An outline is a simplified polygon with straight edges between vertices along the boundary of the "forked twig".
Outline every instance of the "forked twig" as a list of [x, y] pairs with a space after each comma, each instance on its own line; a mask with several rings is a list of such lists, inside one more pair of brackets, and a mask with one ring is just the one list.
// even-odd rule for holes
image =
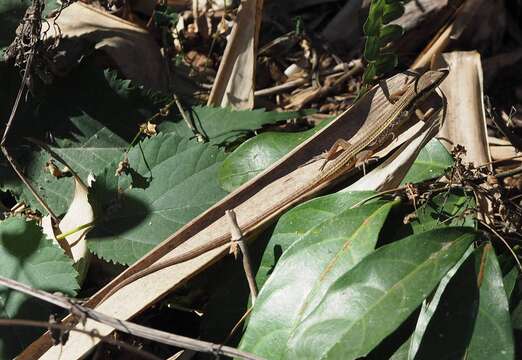
[[[232, 210], [227, 210], [226, 213], [229, 223], [231, 231], [231, 240], [232, 244], [236, 243], [239, 247], [241, 251], [243, 260], [243, 266], [246, 276], [250, 290], [252, 298], [252, 304], [255, 304], [258, 292], [257, 287], [253, 273], [249, 254], [248, 249], [244, 241], [242, 231], [237, 222], [236, 213]], [[231, 251], [233, 248], [231, 244]]]

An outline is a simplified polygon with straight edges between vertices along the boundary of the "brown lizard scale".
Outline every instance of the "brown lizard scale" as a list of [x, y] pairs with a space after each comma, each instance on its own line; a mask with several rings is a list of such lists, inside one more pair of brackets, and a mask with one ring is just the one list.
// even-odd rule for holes
[[[330, 161], [329, 166], [318, 174], [312, 181], [288, 196], [282, 203], [287, 204], [292, 204], [320, 186], [350, 170], [350, 165], [361, 151], [369, 148], [376, 149], [382, 146], [390, 135], [408, 119], [417, 105], [433, 92], [449, 74], [447, 69], [424, 72], [414, 83], [408, 85], [406, 90], [394, 104], [392, 108], [384, 117], [384, 121], [377, 121], [371, 124], [364, 132], [357, 135], [351, 139], [352, 143], [349, 148], [345, 150], [336, 158]], [[212, 250], [224, 245], [230, 241], [230, 234], [225, 234], [211, 240], [207, 243], [177, 256], [155, 264], [124, 279], [110, 290], [101, 301], [102, 302], [123, 287], [143, 277], [163, 269], [192, 259]], [[260, 220], [270, 216], [282, 208], [280, 202], [243, 224], [242, 228], [244, 235], [248, 236], [252, 229]]]

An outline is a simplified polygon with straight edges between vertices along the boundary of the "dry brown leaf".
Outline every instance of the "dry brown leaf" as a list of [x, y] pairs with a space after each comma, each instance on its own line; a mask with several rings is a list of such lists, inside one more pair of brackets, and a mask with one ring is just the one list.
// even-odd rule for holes
[[156, 129], [157, 125], [152, 123], [149, 121], [145, 122], [147, 123], [140, 124], [140, 132], [150, 137], [153, 136], [157, 135], [157, 131]]
[[[417, 57], [412, 66], [415, 69], [423, 68], [429, 65], [433, 58], [445, 51], [449, 47], [459, 47], [459, 45], [466, 45], [464, 47], [484, 50], [494, 48], [501, 43], [500, 39], [503, 37], [506, 25], [506, 12], [503, 1], [493, 0], [457, 0], [448, 7], [449, 14], [445, 16], [451, 20], [440, 29], [438, 33], [422, 51]], [[407, 49], [401, 47], [401, 51], [407, 51]]]
[[52, 159], [51, 159], [46, 162], [45, 166], [48, 171], [51, 175], [52, 176], [56, 178], [60, 178], [64, 176], [63, 172], [58, 168]]
[[[50, 25], [43, 30], [46, 38], [54, 38], [58, 29], [65, 41], [62, 41], [59, 49], [65, 52], [64, 58], [60, 59], [61, 67], [60, 72], [68, 72], [78, 61], [80, 56], [84, 56], [89, 47], [94, 43], [94, 49], [104, 51], [115, 63], [126, 78], [133, 80], [150, 89], [161, 91], [167, 89], [167, 80], [165, 76], [164, 66], [159, 47], [151, 35], [145, 30], [133, 24], [88, 5], [80, 2], [75, 2], [63, 10], [57, 19], [48, 19]], [[68, 37], [73, 41], [67, 42]]]
[[518, 152], [517, 151], [515, 147], [511, 146], [491, 146], [490, 149], [492, 159], [496, 161], [496, 160], [500, 160], [510, 158], [517, 156], [522, 156], [522, 153]]

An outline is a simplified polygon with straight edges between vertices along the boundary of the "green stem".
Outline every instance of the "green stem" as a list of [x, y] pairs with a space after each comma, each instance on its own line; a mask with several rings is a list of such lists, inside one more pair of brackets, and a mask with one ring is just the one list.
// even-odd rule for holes
[[94, 220], [93, 222], [87, 223], [73, 229], [67, 232], [56, 236], [57, 241], [58, 240], [62, 240], [66, 238], [66, 237], [84, 229], [93, 227], [94, 225]]

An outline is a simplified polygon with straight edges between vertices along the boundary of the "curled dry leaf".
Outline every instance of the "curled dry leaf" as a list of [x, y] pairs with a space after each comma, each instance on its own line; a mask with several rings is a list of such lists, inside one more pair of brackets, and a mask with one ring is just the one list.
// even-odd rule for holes
[[67, 212], [58, 225], [61, 234], [66, 234], [72, 232], [63, 239], [55, 234], [50, 216], [47, 216], [42, 219], [42, 227], [45, 234], [50, 238], [56, 241], [73, 260], [75, 264], [76, 269], [80, 275], [78, 281], [82, 282], [87, 272], [89, 261], [89, 254], [85, 238], [87, 233], [91, 228], [90, 224], [94, 221], [94, 212], [88, 200], [88, 187], [84, 185], [82, 181], [75, 177], [75, 187], [74, 196]]
[[151, 35], [145, 30], [131, 23], [87, 5], [79, 2], [75, 2], [63, 10], [57, 18], [49, 19], [49, 27], [45, 27], [44, 38], [51, 39], [61, 34], [62, 38], [59, 49], [60, 58], [55, 58], [55, 70], [60, 73], [66, 73], [91, 49], [104, 51], [116, 64], [126, 78], [133, 80], [147, 88], [160, 91], [166, 90], [167, 82], [159, 46]]
[[152, 123], [149, 121], [147, 121], [147, 122], [140, 125], [140, 132], [150, 137], [158, 134], [156, 129], [157, 125]]
[[115, 172], [115, 176], [120, 176], [128, 171], [130, 167], [128, 159], [128, 157], [125, 157], [124, 160], [120, 161], [117, 166], [117, 168]]
[[61, 171], [56, 165], [52, 159], [50, 159], [46, 164], [45, 166], [46, 168], [52, 176], [56, 178], [60, 178], [63, 177], [63, 173]]

